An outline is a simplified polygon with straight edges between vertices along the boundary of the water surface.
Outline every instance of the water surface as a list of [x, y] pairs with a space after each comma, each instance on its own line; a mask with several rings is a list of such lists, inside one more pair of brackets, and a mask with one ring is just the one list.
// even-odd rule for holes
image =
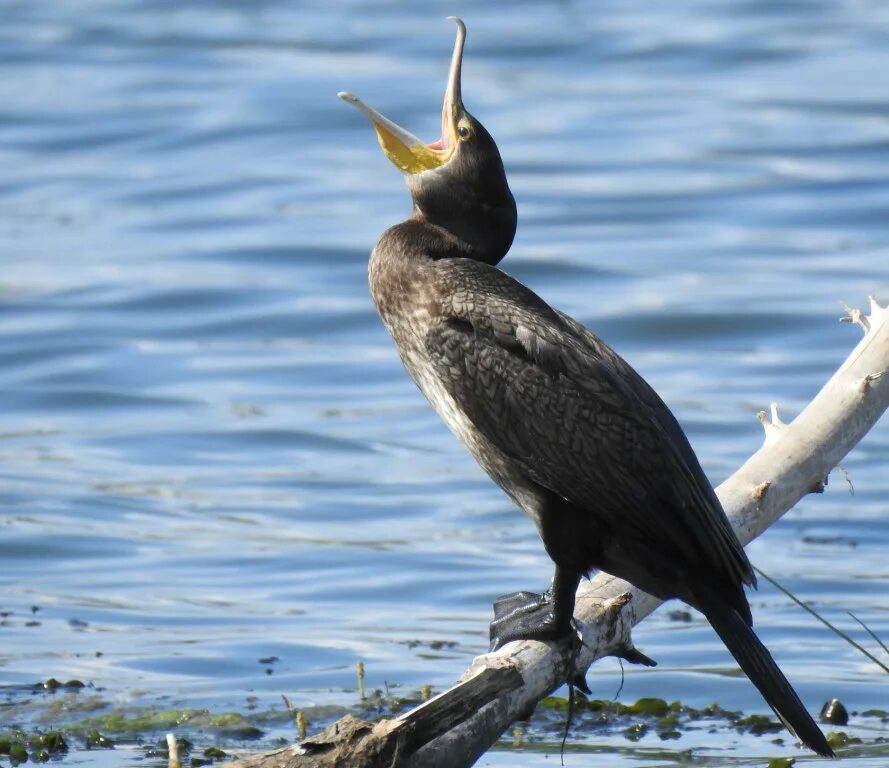
[[[445, 688], [485, 646], [492, 596], [547, 584], [551, 567], [531, 526], [477, 468], [407, 379], [366, 294], [366, 257], [382, 229], [408, 215], [409, 197], [362, 117], [334, 97], [349, 89], [419, 135], [434, 138], [454, 28], [444, 17], [457, 11], [469, 25], [464, 98], [498, 141], [519, 207], [520, 227], [505, 268], [619, 348], [674, 408], [715, 484], [732, 472], [762, 441], [755, 413], [777, 400], [788, 420], [810, 399], [858, 340], [859, 330], [836, 322], [844, 303], [862, 307], [871, 292], [889, 299], [889, 8], [877, 1], [797, 3], [732, 2], [455, 4], [107, 1], [47, 4], [2, 0], [0, 32], [0, 410], [0, 559], [0, 678], [9, 692], [51, 676], [86, 680], [116, 700], [246, 710], [248, 703], [283, 711], [282, 692], [298, 707], [356, 702], [354, 663], [363, 658], [370, 687]], [[841, 626], [861, 634], [848, 609], [889, 638], [889, 427], [883, 422], [843, 463], [856, 492], [836, 473], [826, 495], [808, 498], [750, 548], [751, 559]], [[812, 709], [836, 694], [854, 711], [888, 706], [885, 676], [771, 588], [751, 596], [759, 631]], [[676, 623], [662, 610], [637, 629], [636, 643], [661, 663], [655, 671], [627, 669], [622, 700], [654, 695], [757, 712], [765, 708], [747, 681], [726, 675], [732, 663], [702, 618]], [[796, 753], [766, 740], [700, 731], [668, 745], [649, 735], [632, 748], [620, 735], [576, 744], [605, 750], [571, 757], [570, 765], [667, 765], [693, 747], [701, 763]], [[605, 659], [589, 673], [595, 695], [608, 699], [621, 684], [618, 664]], [[553, 755], [493, 752], [483, 765], [549, 765]], [[885, 726], [859, 717], [851, 730], [886, 737]], [[865, 755], [855, 765], [885, 764]]]

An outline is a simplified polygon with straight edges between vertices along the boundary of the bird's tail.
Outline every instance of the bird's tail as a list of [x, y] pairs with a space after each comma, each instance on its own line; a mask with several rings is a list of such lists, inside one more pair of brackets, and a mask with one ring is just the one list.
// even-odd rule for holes
[[780, 720], [797, 739], [821, 756], [828, 757], [835, 756], [825, 737], [768, 651], [751, 628], [733, 607], [723, 605], [706, 607], [705, 615], [740, 667], [760, 692]]

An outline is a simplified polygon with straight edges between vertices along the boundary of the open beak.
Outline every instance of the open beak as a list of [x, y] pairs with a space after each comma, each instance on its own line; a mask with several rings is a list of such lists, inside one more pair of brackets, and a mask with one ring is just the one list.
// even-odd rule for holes
[[388, 158], [405, 173], [414, 174], [440, 167], [449, 161], [455, 152], [458, 143], [457, 122], [463, 112], [461, 93], [461, 69], [466, 30], [464, 23], [458, 17], [449, 17], [457, 24], [457, 33], [442, 110], [442, 134], [438, 141], [427, 144], [390, 120], [349, 92], [338, 92], [339, 97], [361, 110], [370, 120], [376, 132], [380, 146]]

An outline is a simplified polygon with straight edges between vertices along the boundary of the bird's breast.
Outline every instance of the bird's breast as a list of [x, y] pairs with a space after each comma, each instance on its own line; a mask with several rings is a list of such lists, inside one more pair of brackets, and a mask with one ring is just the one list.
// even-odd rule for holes
[[480, 454], [484, 453], [483, 438], [464, 410], [459, 405], [434, 367], [426, 347], [425, 340], [431, 319], [426, 311], [419, 309], [405, 316], [384, 318], [384, 323], [392, 336], [405, 368], [418, 387], [448, 427], [463, 443], [477, 459], [481, 461]]
[[369, 288], [376, 308], [386, 328], [393, 339], [404, 367], [439, 416], [469, 451], [481, 466], [536, 523], [535, 489], [510, 459], [484, 436], [448, 389], [447, 382], [438, 374], [427, 347], [427, 340], [435, 329], [447, 319], [442, 307], [459, 303], [459, 296], [453, 293], [460, 288], [444, 279], [431, 263], [393, 257], [393, 252], [377, 248], [372, 255], [369, 267]]
[[447, 388], [446, 384], [438, 374], [430, 358], [426, 345], [426, 340], [430, 332], [442, 319], [436, 315], [435, 304], [422, 288], [402, 282], [402, 287], [414, 300], [407, 300], [407, 295], [392, 296], [385, 286], [381, 291], [379, 281], [376, 285], [371, 275], [371, 292], [376, 306], [384, 325], [394, 341], [403, 365], [412, 379], [447, 426], [490, 473], [493, 467], [486, 466], [490, 450], [481, 434]]

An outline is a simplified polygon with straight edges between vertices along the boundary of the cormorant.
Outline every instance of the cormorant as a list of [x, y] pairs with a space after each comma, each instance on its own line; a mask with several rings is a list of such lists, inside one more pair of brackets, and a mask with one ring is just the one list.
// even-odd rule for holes
[[386, 230], [373, 249], [369, 265], [370, 294], [407, 370], [433, 407], [486, 471], [535, 524], [555, 568], [551, 589], [543, 597], [522, 592], [501, 601], [490, 630], [494, 648], [516, 639], [557, 640], [571, 633], [576, 588], [582, 575], [601, 568], [662, 599], [679, 598], [702, 612], [775, 713], [794, 735], [821, 756], [834, 753], [755, 631], [743, 585], [756, 586], [753, 570], [679, 423], [650, 385], [604, 342], [496, 266], [511, 246], [516, 226], [516, 209], [497, 146], [482, 124], [466, 111], [461, 98], [461, 68], [466, 26], [456, 18], [457, 33], [443, 105], [441, 139], [427, 145], [349, 93], [338, 94], [370, 118], [384, 153], [403, 171], [414, 204], [411, 218]]

